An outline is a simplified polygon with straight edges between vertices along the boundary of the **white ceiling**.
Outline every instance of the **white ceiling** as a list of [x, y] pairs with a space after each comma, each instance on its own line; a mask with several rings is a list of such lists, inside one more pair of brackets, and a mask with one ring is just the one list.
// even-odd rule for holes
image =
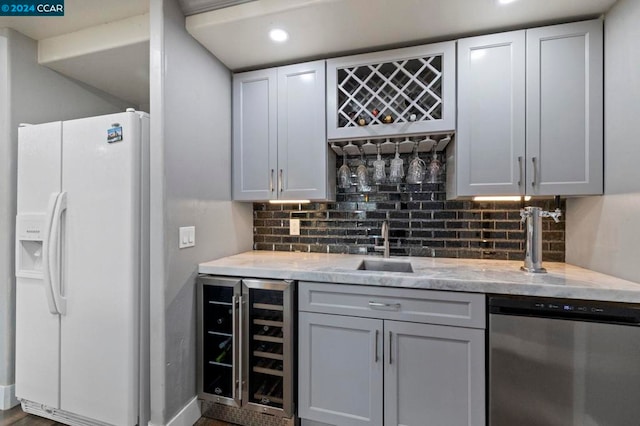
[[[498, 0], [261, 0], [187, 17], [187, 30], [200, 42], [232, 70], [244, 70], [263, 66], [372, 50], [384, 47], [394, 47], [515, 28], [522, 28], [601, 15], [608, 10], [617, 0], [519, 0], [506, 5], [499, 4]], [[266, 35], [272, 27], [282, 27], [290, 33], [290, 40], [283, 44], [273, 44]]]
[[[461, 36], [493, 32], [505, 29], [520, 28], [597, 16], [607, 11], [617, 0], [518, 0], [508, 5], [500, 5], [497, 0], [259, 0], [187, 17], [188, 31], [233, 71], [306, 60], [456, 38]], [[149, 72], [148, 39], [140, 39], [140, 22], [148, 19], [140, 16], [149, 12], [149, 0], [65, 0], [65, 17], [0, 17], [0, 27], [12, 28], [47, 45], [54, 43], [70, 54], [45, 63], [58, 71], [136, 104], [146, 106], [149, 102]], [[80, 52], [73, 46], [84, 39], [87, 46], [97, 37], [110, 40], [126, 26], [138, 22], [137, 39], [128, 42], [122, 36], [118, 48], [107, 48], [97, 43], [93, 51]], [[288, 43], [277, 45], [267, 39], [267, 32], [274, 27], [283, 27], [291, 34]], [[64, 43], [68, 39], [77, 41], [66, 48]], [[102, 36], [111, 29], [113, 37]]]
[[0, 17], [0, 28], [5, 27], [14, 29], [36, 40], [67, 34], [83, 29], [147, 13], [149, 9], [149, 0], [65, 0], [65, 16], [61, 17]]
[[39, 59], [40, 63], [70, 77], [92, 86], [130, 103], [136, 107], [148, 108], [149, 100], [149, 27], [148, 22], [149, 0], [65, 0], [65, 17], [0, 17], [0, 27], [9, 27], [39, 41]]

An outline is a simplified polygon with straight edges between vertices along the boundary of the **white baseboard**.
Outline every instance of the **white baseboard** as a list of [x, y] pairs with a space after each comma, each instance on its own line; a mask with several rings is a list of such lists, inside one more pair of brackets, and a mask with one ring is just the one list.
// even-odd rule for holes
[[7, 410], [19, 404], [19, 402], [15, 396], [15, 384], [4, 386], [0, 384], [0, 410]]
[[[198, 421], [201, 416], [201, 405], [199, 400], [195, 396], [187, 405], [166, 424], [166, 426], [192, 426]], [[149, 421], [148, 426], [159, 426]]]

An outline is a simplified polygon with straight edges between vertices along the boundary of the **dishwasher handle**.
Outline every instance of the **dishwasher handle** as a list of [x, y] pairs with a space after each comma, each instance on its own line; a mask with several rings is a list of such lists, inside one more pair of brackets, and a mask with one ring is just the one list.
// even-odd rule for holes
[[640, 305], [634, 305], [619, 303], [564, 299], [529, 297], [513, 297], [493, 296], [488, 298], [488, 306], [490, 314], [562, 319], [569, 320], [636, 325], [640, 325]]

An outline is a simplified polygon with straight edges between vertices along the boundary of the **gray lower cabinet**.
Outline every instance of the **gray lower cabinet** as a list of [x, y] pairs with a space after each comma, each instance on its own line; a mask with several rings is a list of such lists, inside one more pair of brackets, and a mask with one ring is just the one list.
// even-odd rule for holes
[[458, 41], [458, 130], [455, 143], [451, 145], [447, 165], [456, 172], [448, 175], [448, 196], [503, 195], [594, 195], [603, 193], [603, 33], [601, 20], [579, 22], [462, 39]]
[[362, 425], [391, 426], [426, 426], [430, 425], [485, 426], [485, 336], [484, 295], [445, 292], [302, 282], [299, 288], [299, 413], [303, 426], [358, 426]]
[[413, 426], [436, 425], [484, 425], [485, 421], [484, 392], [484, 330], [394, 321], [384, 321], [385, 339], [384, 408], [384, 426], [409, 425]]
[[382, 346], [383, 320], [301, 312], [299, 316], [299, 336], [304, 339], [299, 342], [299, 417], [307, 419], [312, 419], [333, 425], [349, 426], [382, 425], [383, 419], [383, 373]]

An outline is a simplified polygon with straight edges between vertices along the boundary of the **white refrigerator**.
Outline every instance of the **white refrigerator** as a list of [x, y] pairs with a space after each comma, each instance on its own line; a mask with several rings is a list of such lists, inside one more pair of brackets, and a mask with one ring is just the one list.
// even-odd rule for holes
[[23, 126], [19, 129], [16, 243], [16, 393], [24, 411], [70, 425], [146, 425], [148, 418], [148, 261], [149, 115], [128, 109], [123, 113], [59, 122]]

